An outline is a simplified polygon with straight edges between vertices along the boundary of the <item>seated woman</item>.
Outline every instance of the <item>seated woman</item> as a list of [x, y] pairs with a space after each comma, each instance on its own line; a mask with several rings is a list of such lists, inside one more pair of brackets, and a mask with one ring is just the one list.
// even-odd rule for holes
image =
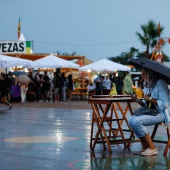
[[164, 122], [167, 125], [170, 121], [169, 111], [170, 103], [170, 99], [168, 87], [166, 82], [163, 80], [157, 77], [157, 75], [154, 71], [144, 68], [142, 70], [142, 77], [144, 80], [144, 95], [143, 100], [140, 100], [134, 96], [132, 96], [132, 100], [133, 100], [139, 103], [142, 107], [134, 111], [134, 115], [129, 118], [128, 123], [137, 137], [140, 139], [142, 145], [142, 149], [140, 153], [142, 155], [153, 155], [158, 153], [158, 151], [153, 142], [146, 127], [146, 126], [150, 126]]

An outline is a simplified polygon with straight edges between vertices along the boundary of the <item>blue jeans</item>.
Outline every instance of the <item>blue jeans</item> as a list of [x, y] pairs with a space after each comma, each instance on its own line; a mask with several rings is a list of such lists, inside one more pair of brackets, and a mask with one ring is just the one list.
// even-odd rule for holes
[[149, 126], [157, 124], [165, 121], [165, 119], [163, 115], [159, 113], [160, 114], [155, 115], [157, 116], [148, 115], [144, 115], [138, 116], [134, 115], [132, 116], [128, 119], [128, 123], [131, 128], [137, 137], [139, 138], [144, 137], [147, 133], [148, 135], [148, 131], [146, 127], [147, 126]]

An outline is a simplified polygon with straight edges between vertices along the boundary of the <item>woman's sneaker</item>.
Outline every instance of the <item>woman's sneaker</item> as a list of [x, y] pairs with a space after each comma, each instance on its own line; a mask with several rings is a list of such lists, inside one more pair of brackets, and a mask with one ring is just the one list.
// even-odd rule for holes
[[158, 152], [157, 148], [156, 148], [152, 150], [151, 151], [148, 147], [144, 152], [141, 152], [141, 155], [146, 156], [148, 156], [158, 154]]

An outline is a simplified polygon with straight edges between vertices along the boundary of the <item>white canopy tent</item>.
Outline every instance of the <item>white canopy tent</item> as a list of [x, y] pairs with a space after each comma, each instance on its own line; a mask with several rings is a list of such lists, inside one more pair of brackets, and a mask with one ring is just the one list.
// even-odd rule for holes
[[37, 60], [33, 61], [31, 65], [30, 65], [27, 67], [34, 68], [74, 68], [78, 69], [79, 67], [79, 65], [74, 63], [60, 58], [51, 54], [51, 55], [45, 57]]
[[1, 54], [0, 57], [0, 68], [7, 68], [19, 66], [21, 65], [24, 66], [30, 65], [32, 62], [31, 60], [23, 59], [15, 57], [12, 57], [4, 55]]
[[[37, 60], [33, 61], [31, 65], [28, 66], [28, 68], [74, 68], [78, 69], [79, 67], [79, 65], [66, 60], [60, 58], [51, 54], [51, 55], [45, 57]], [[50, 88], [51, 94], [51, 102], [52, 100], [52, 79], [51, 82], [51, 90]]]
[[111, 71], [116, 71], [114, 70], [123, 71], [130, 71], [131, 69], [130, 67], [114, 62], [107, 59], [102, 59], [104, 60], [100, 60], [96, 62], [83, 66], [78, 69], [81, 71], [89, 71], [87, 70], [96, 71], [102, 72]]

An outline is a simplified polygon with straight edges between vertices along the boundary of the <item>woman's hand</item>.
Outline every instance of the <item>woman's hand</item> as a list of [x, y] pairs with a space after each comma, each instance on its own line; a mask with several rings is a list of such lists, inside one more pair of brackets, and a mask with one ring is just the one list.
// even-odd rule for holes
[[139, 99], [135, 96], [137, 95], [132, 95], [131, 98], [132, 96], [132, 100], [138, 103], [142, 106], [144, 107], [145, 105], [142, 100]]
[[144, 98], [145, 101], [149, 101], [149, 98], [152, 96], [149, 95], [145, 95]]
[[137, 99], [136, 95], [132, 95], [131, 97], [133, 101], [138, 102], [138, 97]]

